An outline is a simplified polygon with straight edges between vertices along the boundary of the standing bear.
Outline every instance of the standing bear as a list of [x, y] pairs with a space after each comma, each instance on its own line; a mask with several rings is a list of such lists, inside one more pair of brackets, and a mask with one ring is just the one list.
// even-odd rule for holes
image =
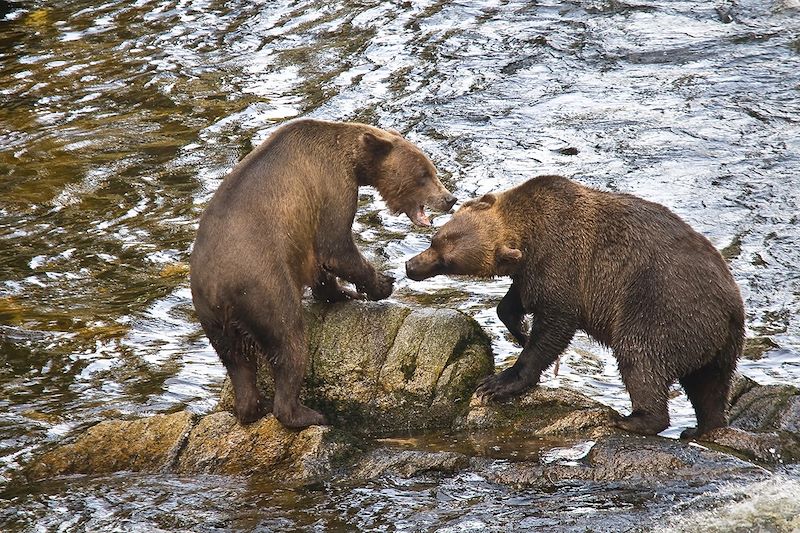
[[[430, 225], [423, 206], [447, 212], [457, 200], [439, 182], [433, 165], [423, 152], [398, 134], [362, 124], [303, 119], [282, 126], [237, 165], [224, 180], [202, 215], [190, 260], [192, 297], [199, 321], [230, 375], [234, 393], [234, 412], [242, 425], [256, 420], [271, 409], [256, 387], [257, 364], [268, 364], [276, 387], [271, 411], [284, 426], [296, 428], [327, 423], [323, 415], [301, 404], [299, 396], [305, 373], [307, 348], [301, 301], [305, 287], [311, 287], [314, 297], [330, 301], [367, 297], [375, 301], [391, 295], [394, 278], [377, 272], [356, 247], [351, 229], [357, 207], [359, 185], [374, 185], [393, 212], [404, 212], [415, 224]], [[338, 285], [337, 276], [354, 284], [356, 292]]]
[[[486, 399], [504, 399], [517, 396], [538, 384], [541, 375], [567, 347], [578, 328], [612, 349], [632, 403], [632, 413], [616, 422], [623, 430], [656, 435], [669, 426], [668, 399], [670, 386], [677, 379], [684, 388], [696, 412], [697, 428], [683, 431], [682, 438], [698, 436], [726, 424], [725, 412], [732, 375], [742, 348], [744, 331], [744, 310], [739, 290], [723, 258], [710, 242], [665, 207], [631, 195], [594, 190], [559, 176], [539, 176], [511, 189], [467, 202], [435, 235], [429, 248], [405, 263], [408, 277], [419, 281], [439, 274], [512, 277], [512, 285], [497, 307], [498, 316], [524, 349], [513, 366], [482, 381], [475, 394]], [[524, 315], [533, 314], [530, 333], [523, 331]]]

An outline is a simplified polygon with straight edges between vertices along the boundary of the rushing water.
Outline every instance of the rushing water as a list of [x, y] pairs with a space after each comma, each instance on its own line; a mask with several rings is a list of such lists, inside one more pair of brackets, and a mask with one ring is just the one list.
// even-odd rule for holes
[[[667, 0], [477, 1], [272, 0], [0, 1], [0, 490], [0, 530], [104, 530], [355, 529], [468, 531], [516, 528], [623, 530], [668, 523], [676, 529], [715, 522], [748, 531], [747, 516], [756, 516], [754, 527], [790, 531], [799, 506], [800, 471], [788, 469], [768, 485], [779, 487], [774, 499], [749, 498], [765, 487], [663, 487], [659, 490], [589, 485], [561, 486], [549, 492], [498, 487], [468, 473], [451, 478], [390, 479], [359, 486], [345, 481], [293, 490], [228, 478], [119, 475], [13, 486], [6, 480], [34, 453], [80, 428], [108, 416], [162, 412], [185, 408], [204, 413], [213, 406], [224, 372], [193, 317], [185, 266], [200, 212], [228, 169], [283, 121], [299, 116], [363, 121], [400, 130], [430, 154], [447, 185], [461, 199], [513, 185], [538, 173], [561, 173], [597, 187], [634, 193], [670, 206], [726, 253], [746, 301], [749, 335], [767, 338], [765, 355], [740, 363], [741, 372], [763, 383], [800, 383], [800, 3], [796, 0]], [[441, 279], [418, 283], [405, 279], [402, 262], [425, 247], [431, 235], [388, 213], [374, 191], [365, 191], [355, 229], [367, 254], [397, 277], [396, 301], [457, 307], [474, 316], [492, 334], [498, 365], [517, 354], [493, 312], [508, 282]], [[578, 336], [547, 384], [569, 384], [625, 412], [629, 403], [609, 353]], [[688, 403], [676, 388], [669, 437], [694, 422]]]

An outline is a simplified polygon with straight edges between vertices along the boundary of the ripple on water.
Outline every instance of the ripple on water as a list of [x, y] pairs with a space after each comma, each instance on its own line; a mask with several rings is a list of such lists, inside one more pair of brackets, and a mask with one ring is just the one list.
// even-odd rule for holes
[[[635, 193], [669, 206], [726, 252], [747, 304], [749, 335], [767, 336], [777, 346], [760, 359], [742, 361], [742, 372], [762, 382], [800, 382], [800, 243], [797, 229], [800, 200], [800, 75], [795, 2], [731, 3], [727, 24], [714, 3], [652, 0], [635, 4], [613, 1], [402, 2], [301, 0], [296, 2], [78, 2], [0, 3], [0, 175], [0, 297], [0, 383], [8, 395], [0, 401], [0, 454], [5, 471], [66, 431], [101, 419], [107, 411], [148, 413], [186, 406], [201, 413], [211, 407], [224, 372], [194, 319], [185, 275], [164, 273], [167, 266], [186, 262], [200, 212], [228, 170], [285, 119], [298, 116], [364, 121], [398, 129], [432, 156], [443, 180], [460, 199], [511, 186], [538, 173], [564, 173], [592, 186]], [[606, 487], [560, 487], [552, 495], [498, 487], [466, 474], [451, 479], [389, 480], [365, 487], [332, 486], [298, 492], [201, 479], [117, 477], [40, 485], [12, 502], [18, 516], [2, 522], [69, 529], [111, 529], [133, 524], [144, 529], [361, 528], [459, 530], [547, 527], [610, 530], [634, 527], [692, 495], [681, 487], [642, 495]], [[356, 230], [365, 253], [397, 277], [395, 299], [416, 305], [453, 306], [475, 317], [490, 334], [499, 367], [511, 363], [518, 352], [493, 309], [508, 287], [508, 280], [434, 279], [418, 284], [405, 278], [403, 262], [426, 247], [432, 232], [413, 228], [405, 217], [389, 215], [376, 193], [367, 189], [361, 199]], [[629, 403], [611, 354], [581, 334], [562, 357], [558, 375], [546, 372], [544, 384], [572, 386], [626, 413]], [[671, 400], [672, 435], [694, 422], [689, 404], [681, 393]]]

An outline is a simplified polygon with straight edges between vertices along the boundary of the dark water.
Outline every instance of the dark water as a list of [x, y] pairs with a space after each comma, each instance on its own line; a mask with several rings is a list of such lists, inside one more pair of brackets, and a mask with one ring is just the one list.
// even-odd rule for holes
[[[763, 383], [800, 383], [800, 1], [760, 1], [395, 1], [80, 1], [0, 2], [0, 492], [0, 530], [98, 530], [357, 529], [461, 531], [503, 529], [625, 530], [669, 523], [674, 530], [707, 520], [747, 529], [748, 516], [766, 517], [760, 527], [791, 531], [800, 506], [800, 473], [789, 469], [763, 487], [667, 487], [654, 491], [608, 486], [564, 486], [547, 493], [494, 486], [469, 473], [446, 479], [390, 479], [359, 487], [342, 480], [324, 486], [290, 490], [241, 479], [128, 475], [72, 479], [22, 487], [7, 481], [37, 451], [106, 416], [212, 408], [224, 373], [193, 317], [185, 265], [199, 214], [229, 168], [284, 120], [301, 116], [367, 122], [400, 130], [430, 154], [446, 183], [460, 199], [513, 185], [538, 173], [563, 173], [590, 185], [638, 194], [671, 207], [727, 254], [746, 301], [749, 337], [767, 337], [765, 356], [741, 362], [741, 372]], [[517, 354], [492, 309], [507, 287], [507, 281], [405, 280], [402, 263], [427, 244], [430, 235], [387, 213], [375, 193], [366, 190], [356, 226], [363, 250], [397, 277], [396, 301], [457, 307], [473, 315], [491, 332], [499, 365]], [[629, 404], [609, 353], [580, 336], [562, 359], [560, 373], [545, 380], [548, 385], [571, 385], [625, 412]], [[676, 391], [668, 437], [694, 422], [687, 401]], [[785, 520], [778, 508], [797, 511]]]

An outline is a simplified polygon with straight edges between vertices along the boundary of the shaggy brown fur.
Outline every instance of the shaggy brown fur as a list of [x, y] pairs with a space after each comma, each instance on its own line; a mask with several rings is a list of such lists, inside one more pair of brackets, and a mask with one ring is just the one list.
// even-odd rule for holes
[[[397, 134], [362, 124], [299, 120], [282, 127], [234, 168], [216, 192], [201, 219], [191, 259], [191, 290], [199, 321], [230, 375], [235, 395], [235, 412], [241, 423], [253, 422], [270, 409], [256, 388], [257, 363], [268, 361], [275, 383], [274, 414], [285, 426], [298, 427], [326, 423], [323, 415], [300, 404], [299, 395], [306, 365], [306, 343], [300, 302], [305, 287], [311, 286], [315, 297], [331, 301], [365, 296], [375, 300], [386, 298], [392, 292], [393, 278], [376, 272], [357, 249], [351, 232], [360, 185], [374, 185], [392, 210], [405, 212], [416, 224], [428, 224], [422, 205], [428, 204], [440, 210], [449, 210], [456, 200], [436, 178], [434, 166], [420, 150]], [[358, 293], [339, 286], [337, 276], [355, 284]]]
[[[730, 381], [743, 344], [744, 318], [742, 299], [726, 263], [710, 242], [663, 206], [631, 195], [597, 191], [558, 176], [540, 176], [509, 190], [468, 202], [435, 234], [430, 248], [406, 262], [408, 277], [418, 281], [441, 273], [481, 276], [510, 275], [514, 283], [497, 307], [498, 315], [524, 349], [513, 366], [485, 380], [476, 391], [481, 397], [501, 399], [516, 396], [536, 385], [541, 375], [568, 345], [578, 328], [613, 349], [623, 381], [632, 399], [632, 413], [617, 423], [626, 430], [655, 435], [669, 426], [667, 402], [670, 384], [679, 379], [697, 413], [698, 429], [685, 431], [683, 437], [699, 435], [726, 424], [725, 413]], [[526, 313], [533, 314], [531, 332], [524, 332], [523, 320]]]

